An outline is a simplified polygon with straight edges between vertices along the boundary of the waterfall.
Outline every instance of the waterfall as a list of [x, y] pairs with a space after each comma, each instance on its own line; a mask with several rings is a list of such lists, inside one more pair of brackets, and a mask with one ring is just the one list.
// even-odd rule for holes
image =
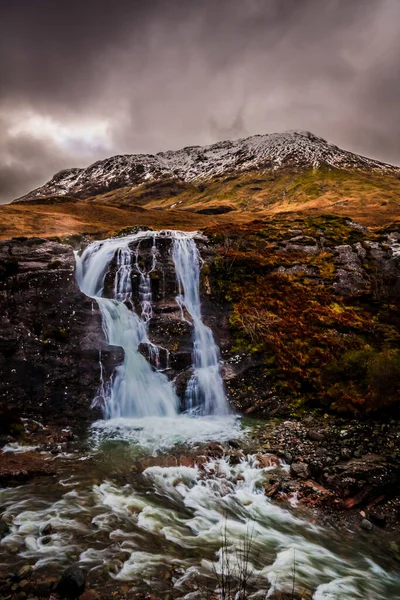
[[204, 324], [202, 320], [199, 290], [200, 286], [200, 256], [194, 238], [187, 237], [175, 237], [173, 247], [173, 257], [177, 278], [181, 292], [177, 298], [178, 304], [186, 309], [192, 319], [194, 330], [193, 374], [188, 383], [185, 396], [187, 410], [205, 414], [221, 414], [227, 411], [227, 406], [223, 383], [219, 368], [219, 349], [214, 339], [211, 329]]
[[[124, 351], [124, 363], [117, 368], [107, 386], [102, 382], [102, 393], [97, 395], [97, 399], [102, 395], [104, 417], [108, 419], [121, 417], [132, 418], [155, 416], [173, 416], [178, 414], [179, 400], [172, 383], [165, 374], [154, 368], [139, 351], [140, 344], [147, 344], [156, 365], [159, 355], [159, 348], [152, 344], [148, 336], [148, 326], [153, 314], [151, 283], [151, 273], [157, 266], [157, 239], [171, 238], [172, 254], [179, 290], [176, 300], [182, 311], [186, 310], [193, 326], [193, 373], [188, 383], [185, 396], [186, 410], [194, 414], [226, 414], [228, 409], [219, 367], [219, 350], [211, 331], [202, 321], [199, 290], [201, 259], [194, 238], [195, 232], [188, 233], [167, 230], [158, 232], [147, 231], [129, 235], [123, 238], [112, 238], [90, 244], [80, 256], [76, 255], [77, 264], [76, 277], [81, 290], [96, 301], [101, 312], [103, 330], [108, 344], [122, 347]], [[152, 239], [152, 263], [149, 270], [140, 265], [140, 244], [143, 239]], [[103, 297], [105, 280], [112, 263], [116, 265], [112, 298]], [[132, 274], [139, 275], [139, 297], [140, 309], [136, 310], [133, 297]]]

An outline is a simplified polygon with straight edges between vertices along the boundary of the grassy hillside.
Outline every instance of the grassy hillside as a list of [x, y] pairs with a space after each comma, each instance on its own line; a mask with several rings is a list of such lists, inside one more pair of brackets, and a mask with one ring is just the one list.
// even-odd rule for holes
[[271, 171], [253, 171], [214, 178], [206, 182], [189, 184], [171, 180], [143, 184], [135, 188], [121, 188], [89, 199], [88, 202], [98, 202], [114, 205], [133, 205], [150, 208], [178, 209], [195, 211], [227, 207], [237, 211], [268, 214], [316, 209], [361, 219], [373, 226], [375, 216], [378, 224], [389, 222], [400, 215], [400, 179], [394, 176], [370, 174], [357, 171], [353, 172], [324, 168], [315, 170], [299, 171], [293, 170]]
[[[48, 198], [0, 207], [0, 238], [37, 235], [48, 236], [87, 232], [107, 234], [127, 226], [140, 225], [158, 228], [200, 229], [216, 223], [244, 223], [254, 219], [286, 214], [289, 219], [299, 214], [306, 215], [334, 214], [351, 218], [370, 227], [384, 226], [400, 219], [400, 179], [392, 175], [373, 175], [359, 171], [342, 171], [335, 169], [322, 169], [302, 171], [286, 169], [278, 171], [251, 171], [216, 177], [208, 181], [191, 183], [168, 179], [148, 183], [135, 187], [123, 187], [83, 200], [71, 198]], [[205, 212], [228, 211], [222, 215], [201, 214]]]
[[33, 202], [0, 206], [0, 239], [24, 236], [29, 237], [34, 236], [45, 237], [60, 236], [76, 233], [90, 233], [105, 237], [123, 228], [138, 225], [156, 228], [178, 228], [184, 230], [194, 230], [206, 227], [216, 222], [215, 217], [180, 211], [170, 211], [166, 212], [125, 207], [121, 208], [97, 204], [90, 204], [79, 201], [74, 201], [58, 204], [46, 204]]

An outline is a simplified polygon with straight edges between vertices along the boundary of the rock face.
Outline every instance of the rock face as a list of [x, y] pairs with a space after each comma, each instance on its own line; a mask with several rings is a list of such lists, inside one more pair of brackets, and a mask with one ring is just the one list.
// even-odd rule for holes
[[204, 180], [230, 172], [254, 169], [278, 169], [284, 167], [317, 168], [324, 165], [341, 169], [356, 169], [379, 173], [400, 173], [399, 168], [346, 151], [307, 131], [292, 131], [292, 132], [258, 135], [243, 139], [221, 142], [205, 147], [194, 146], [175, 151], [162, 152], [155, 155], [146, 154], [116, 156], [97, 162], [85, 169], [75, 168], [59, 172], [45, 185], [18, 199], [18, 201], [27, 201], [48, 196], [65, 196], [83, 198], [125, 186], [136, 186], [148, 182], [165, 180], [167, 186], [181, 186], [193, 181]]
[[359, 242], [353, 245], [344, 245], [335, 247], [334, 251], [336, 256], [335, 260], [337, 265], [336, 280], [334, 284], [334, 289], [337, 294], [344, 296], [350, 296], [372, 292], [377, 299], [386, 298], [400, 298], [400, 256], [397, 251], [397, 245], [391, 236], [387, 235], [385, 241], [380, 242], [365, 240], [363, 244]]
[[[97, 304], [80, 292], [75, 280], [75, 260], [71, 246], [58, 240], [13, 239], [0, 244], [0, 406], [3, 413], [15, 409], [18, 414], [58, 421], [63, 424], [96, 418], [100, 413], [89, 409], [100, 385], [100, 353], [105, 378], [109, 378], [115, 367], [123, 362], [123, 349], [106, 345]], [[303, 235], [301, 230], [290, 230], [287, 238], [281, 240], [274, 248], [277, 257], [285, 266], [274, 265], [273, 273], [296, 278], [302, 275], [323, 285], [318, 267], [305, 263], [310, 255], [312, 261], [327, 255], [332, 264], [332, 277], [329, 282], [331, 295], [353, 296], [372, 294], [375, 299], [400, 297], [400, 257], [398, 233], [391, 233], [370, 239], [339, 245], [317, 233]], [[263, 412], [270, 415], [286, 412], [285, 401], [271, 388], [271, 377], [262, 354], [244, 351], [234, 346], [234, 332], [230, 318], [232, 308], [229, 297], [218, 292], [221, 288], [221, 278], [237, 274], [218, 271], [218, 248], [200, 235], [196, 241], [204, 262], [200, 280], [203, 320], [212, 330], [223, 359], [222, 372], [229, 398], [239, 412]], [[157, 264], [152, 270], [153, 242], [150, 236], [140, 242], [139, 265], [146, 273], [150, 271], [153, 315], [149, 324], [149, 340], [159, 348], [157, 353], [150, 344], [141, 344], [139, 351], [158, 369], [162, 369], [174, 383], [180, 398], [192, 373], [193, 332], [190, 318], [182, 312], [176, 301], [179, 292], [171, 252], [171, 238], [156, 237]], [[141, 311], [139, 299], [140, 275], [134, 267], [131, 272], [133, 299], [137, 311]], [[115, 259], [106, 278], [104, 296], [111, 296], [117, 263]], [[310, 431], [309, 438], [322, 444], [323, 433]], [[243, 266], [235, 263], [239, 274]], [[348, 449], [343, 448], [342, 453], [344, 458]]]
[[18, 239], [0, 243], [0, 404], [4, 410], [17, 409], [20, 414], [27, 414], [36, 418], [53, 419], [69, 425], [76, 419], [89, 419], [91, 404], [100, 382], [99, 349], [102, 354], [103, 368], [109, 373], [123, 358], [121, 349], [105, 345], [100, 316], [95, 304], [81, 293], [75, 281], [75, 261], [72, 248], [68, 245], [41, 239]]
[[[106, 344], [97, 304], [81, 292], [75, 280], [75, 260], [72, 248], [67, 243], [38, 239], [14, 239], [0, 244], [0, 406], [6, 413], [15, 410], [18, 415], [28, 416], [67, 425], [95, 419], [101, 415], [101, 393], [97, 394], [101, 381], [101, 362], [104, 380], [108, 380], [116, 366], [123, 362], [123, 349]], [[193, 329], [190, 318], [181, 309], [176, 300], [179, 291], [171, 251], [172, 238], [156, 238], [157, 263], [151, 270], [154, 250], [152, 239], [147, 238], [140, 241], [140, 248], [131, 249], [139, 252], [138, 264], [140, 269], [150, 272], [153, 314], [149, 324], [149, 340], [159, 348], [154, 352], [154, 346], [143, 344], [138, 348], [154, 368], [163, 370], [170, 379], [174, 380], [178, 395], [183, 397], [186, 384], [192, 373]], [[209, 301], [209, 284], [204, 266], [201, 284], [203, 319], [211, 327], [217, 340], [225, 349], [230, 347], [229, 323], [224, 311]], [[134, 266], [131, 273], [132, 298], [136, 311], [140, 314], [140, 275]], [[117, 261], [113, 259], [104, 283], [104, 296], [112, 297]], [[200, 238], [197, 242], [204, 262], [213, 260], [212, 252]], [[97, 408], [91, 409], [92, 401]]]

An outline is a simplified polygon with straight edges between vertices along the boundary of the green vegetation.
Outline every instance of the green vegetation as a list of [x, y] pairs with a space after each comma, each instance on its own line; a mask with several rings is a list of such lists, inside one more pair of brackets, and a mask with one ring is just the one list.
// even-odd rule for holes
[[369, 347], [365, 347], [361, 350], [347, 352], [328, 366], [326, 373], [326, 379], [331, 381], [332, 385], [329, 392], [332, 397], [337, 397], [339, 401], [338, 405], [334, 407], [339, 409], [349, 401], [354, 405], [370, 409], [385, 408], [395, 405], [398, 400], [400, 376], [400, 352], [395, 349], [386, 349], [382, 351]]

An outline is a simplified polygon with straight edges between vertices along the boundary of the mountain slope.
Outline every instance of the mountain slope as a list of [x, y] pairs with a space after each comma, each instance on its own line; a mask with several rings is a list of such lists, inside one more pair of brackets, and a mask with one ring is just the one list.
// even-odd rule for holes
[[116, 156], [97, 162], [85, 169], [70, 169], [59, 172], [47, 183], [17, 200], [22, 201], [34, 200], [41, 197], [58, 196], [69, 196], [83, 199], [117, 189], [127, 187], [133, 188], [155, 182], [171, 181], [186, 186], [226, 175], [231, 173], [240, 174], [248, 171], [273, 172], [291, 169], [304, 170], [325, 167], [349, 171], [361, 171], [381, 175], [400, 175], [399, 168], [343, 150], [308, 132], [300, 132], [260, 135], [234, 141], [226, 141], [203, 147], [195, 146], [176, 151], [163, 152], [155, 155], [126, 155]]

